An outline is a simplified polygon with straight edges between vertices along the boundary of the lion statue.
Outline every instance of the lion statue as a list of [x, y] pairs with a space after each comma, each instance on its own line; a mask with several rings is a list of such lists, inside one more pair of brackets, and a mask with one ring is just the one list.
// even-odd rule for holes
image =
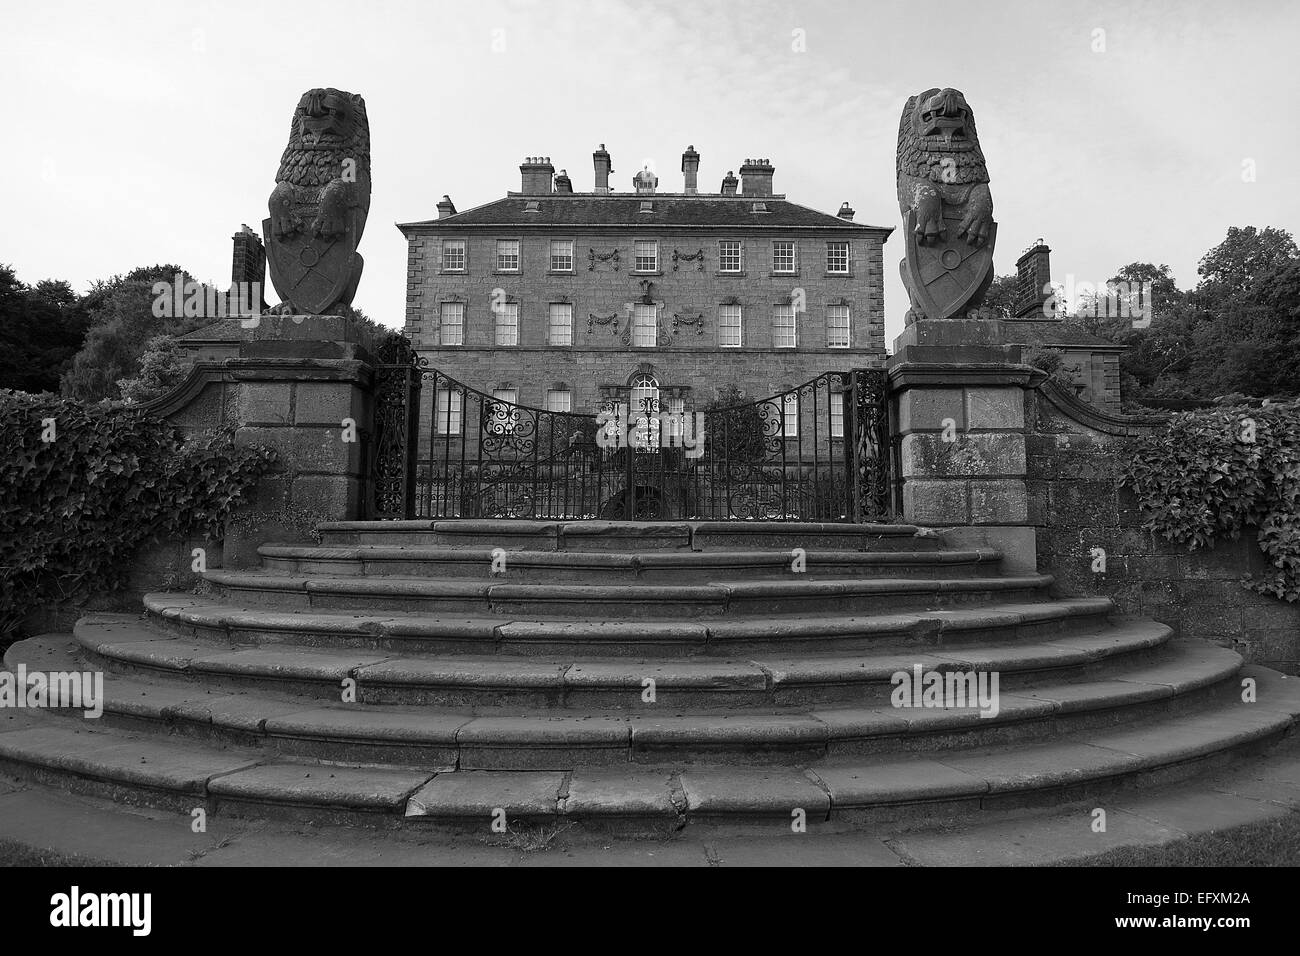
[[[917, 247], [951, 247], [963, 239], [966, 251], [941, 251], [945, 267], [973, 275], [977, 290], [970, 294], [969, 283], [962, 285], [958, 300], [935, 305], [933, 295], [929, 309], [924, 307], [905, 259], [902, 274], [913, 305], [907, 316], [907, 324], [920, 317], [939, 318], [964, 315], [978, 307], [993, 277], [991, 249], [996, 230], [988, 175], [972, 111], [960, 90], [935, 88], [909, 98], [901, 116], [897, 150], [897, 179], [898, 199], [905, 226], [911, 213], [915, 222], [912, 229]], [[975, 275], [987, 258], [987, 276]], [[985, 256], [971, 256], [971, 251], [985, 249]], [[928, 314], [936, 309], [944, 314]]]
[[[330, 88], [309, 90], [301, 98], [293, 114], [289, 139], [276, 176], [276, 185], [270, 197], [267, 241], [272, 277], [285, 305], [294, 311], [319, 314], [338, 305], [350, 310], [364, 263], [356, 249], [365, 227], [371, 197], [369, 128], [365, 102], [362, 96]], [[335, 301], [313, 301], [307, 289], [333, 288], [343, 281], [342, 290], [335, 295], [325, 291], [324, 297]], [[304, 282], [305, 270], [314, 272], [315, 288]], [[329, 251], [345, 239], [343, 250]]]

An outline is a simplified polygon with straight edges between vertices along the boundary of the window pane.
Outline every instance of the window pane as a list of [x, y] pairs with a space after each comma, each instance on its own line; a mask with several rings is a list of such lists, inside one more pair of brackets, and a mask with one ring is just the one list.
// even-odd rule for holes
[[827, 243], [827, 271], [833, 273], [847, 273], [849, 269], [849, 242], [836, 241]]
[[657, 241], [635, 241], [634, 246], [634, 267], [636, 271], [658, 271]]
[[497, 270], [502, 271], [519, 271], [519, 240], [497, 240]]
[[554, 390], [547, 390], [546, 408], [550, 411], [557, 412], [570, 412], [572, 409], [572, 393], [568, 390]]
[[444, 240], [442, 250], [443, 259], [442, 268], [449, 271], [465, 271], [465, 242], [461, 240]]
[[550, 246], [550, 271], [573, 271], [573, 240], [552, 240]]
[[462, 405], [463, 397], [460, 392], [447, 389], [439, 389], [437, 395], [437, 400], [435, 414], [435, 426], [437, 434], [446, 435], [460, 435], [462, 428]]
[[791, 273], [795, 272], [794, 251], [794, 243], [779, 241], [773, 244], [773, 271], [781, 273]]
[[833, 392], [829, 394], [830, 402], [830, 420], [831, 438], [842, 438], [844, 434], [844, 392]]
[[827, 346], [834, 348], [848, 348], [850, 344], [850, 323], [848, 306], [828, 306], [827, 315]]
[[550, 308], [550, 313], [548, 337], [549, 344], [553, 346], [566, 346], [572, 344], [572, 305], [564, 303], [551, 303]]
[[719, 267], [721, 272], [741, 272], [742, 262], [741, 243], [737, 241], [719, 241]]
[[773, 322], [773, 346], [777, 348], [794, 348], [796, 344], [795, 314], [793, 305], [779, 305], [774, 307]]
[[636, 304], [634, 308], [632, 345], [637, 346], [655, 346], [657, 342], [657, 309], [656, 305]]
[[444, 346], [456, 346], [463, 345], [463, 333], [464, 303], [441, 303], [440, 330], [440, 344]]
[[651, 376], [642, 374], [633, 378], [630, 399], [629, 419], [632, 426], [631, 438], [635, 447], [642, 449], [659, 447], [660, 411], [659, 388], [657, 380]]
[[667, 427], [668, 435], [675, 440], [681, 438], [683, 434], [683, 422], [685, 415], [685, 398], [669, 398], [667, 405]]
[[784, 396], [783, 405], [783, 433], [785, 437], [797, 437], [799, 432], [799, 417], [800, 407], [798, 395], [792, 393]]
[[719, 308], [718, 343], [720, 347], [740, 347], [742, 343], [742, 307], [738, 305], [724, 305]]
[[518, 342], [518, 313], [519, 307], [517, 303], [504, 303], [499, 305], [496, 315], [496, 328], [495, 345], [500, 346], [516, 346]]

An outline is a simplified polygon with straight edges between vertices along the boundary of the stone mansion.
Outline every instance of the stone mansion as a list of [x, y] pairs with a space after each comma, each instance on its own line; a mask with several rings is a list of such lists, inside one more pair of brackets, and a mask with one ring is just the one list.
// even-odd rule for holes
[[[644, 169], [632, 177], [630, 192], [616, 192], [610, 187], [611, 157], [603, 145], [594, 152], [594, 189], [581, 193], [545, 156], [526, 159], [519, 191], [463, 212], [444, 196], [435, 219], [399, 224], [409, 244], [406, 333], [432, 368], [498, 399], [549, 410], [594, 413], [599, 403], [621, 390], [655, 397], [669, 415], [708, 404], [723, 386], [737, 386], [750, 401], [792, 388], [827, 371], [881, 366], [885, 363], [882, 251], [891, 228], [856, 223], [847, 202], [835, 216], [800, 205], [773, 191], [773, 166], [765, 159], [745, 160], [738, 179], [729, 171], [717, 192], [701, 191], [697, 182], [700, 154], [691, 146], [682, 154], [682, 190], [660, 192], [657, 176]], [[438, 417], [455, 423], [461, 410], [438, 408]]]

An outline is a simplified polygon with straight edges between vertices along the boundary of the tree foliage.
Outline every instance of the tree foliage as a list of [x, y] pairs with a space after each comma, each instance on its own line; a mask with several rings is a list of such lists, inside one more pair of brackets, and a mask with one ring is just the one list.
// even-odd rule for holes
[[57, 391], [61, 374], [67, 370], [85, 338], [92, 318], [67, 281], [46, 279], [29, 286], [20, 282], [11, 266], [0, 263], [0, 388], [36, 393]]
[[1152, 314], [1149, 327], [1135, 327], [1131, 318], [1099, 315], [1085, 303], [1069, 320], [1102, 338], [1129, 347], [1120, 360], [1126, 399], [1212, 399], [1231, 394], [1257, 398], [1285, 398], [1300, 395], [1300, 254], [1289, 232], [1274, 228], [1232, 227], [1224, 241], [1206, 253], [1199, 266], [1200, 282], [1193, 290], [1178, 290], [1168, 266], [1132, 262], [1118, 271], [1112, 282], [1150, 282]]

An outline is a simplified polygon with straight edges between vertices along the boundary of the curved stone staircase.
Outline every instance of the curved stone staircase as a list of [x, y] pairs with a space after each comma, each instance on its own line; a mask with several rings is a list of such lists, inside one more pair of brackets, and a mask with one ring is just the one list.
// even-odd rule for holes
[[[172, 809], [328, 821], [483, 827], [498, 808], [511, 820], [567, 820], [661, 831], [694, 822], [806, 816], [808, 822], [946, 821], [992, 808], [1067, 801], [1126, 785], [1180, 780], [1264, 750], [1290, 731], [1300, 716], [1300, 682], [1243, 663], [1237, 653], [1206, 642], [1174, 639], [1163, 624], [1117, 616], [1109, 599], [1053, 599], [1050, 575], [1005, 575], [995, 550], [957, 550], [909, 525], [427, 521], [323, 524], [320, 547], [264, 545], [260, 571], [209, 570], [209, 594], [151, 593], [142, 616], [97, 614], [78, 621], [73, 635], [46, 635], [15, 644], [4, 659], [8, 670], [105, 670], [106, 710], [98, 721], [70, 711], [0, 711], [0, 768], [62, 788]], [[892, 707], [892, 674], [922, 671], [997, 671], [1001, 696], [995, 717], [975, 709]], [[1241, 701], [1246, 676], [1256, 683], [1257, 702]]]

